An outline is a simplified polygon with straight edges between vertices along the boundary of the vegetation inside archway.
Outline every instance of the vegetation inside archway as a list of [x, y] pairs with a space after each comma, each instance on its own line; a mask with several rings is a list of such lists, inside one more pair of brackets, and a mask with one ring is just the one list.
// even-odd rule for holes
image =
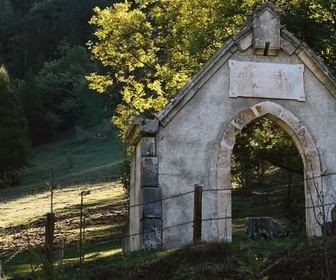
[[291, 137], [273, 122], [266, 118], [262, 118], [245, 127], [237, 137], [232, 156], [232, 171], [231, 169], [233, 193], [232, 199], [233, 231], [234, 238], [244, 236], [244, 217], [253, 216], [270, 216], [286, 226], [292, 231], [294, 235], [300, 235], [304, 233], [305, 227], [305, 216], [303, 170], [303, 165], [301, 157]]

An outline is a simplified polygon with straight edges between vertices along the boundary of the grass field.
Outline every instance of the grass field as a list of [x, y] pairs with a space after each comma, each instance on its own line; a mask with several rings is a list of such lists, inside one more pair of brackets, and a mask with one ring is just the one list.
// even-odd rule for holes
[[59, 141], [35, 148], [32, 160], [32, 166], [21, 173], [21, 186], [0, 190], [0, 256], [3, 266], [4, 275], [9, 278], [16, 275], [29, 274], [36, 276], [41, 269], [43, 261], [42, 253], [40, 249], [44, 242], [46, 213], [53, 211], [56, 216], [55, 231], [55, 257], [56, 263], [63, 263], [62, 269], [67, 268], [67, 275], [76, 274], [76, 266], [78, 262], [79, 251], [78, 247], [81, 198], [81, 191], [90, 191], [89, 195], [83, 197], [83, 206], [85, 222], [85, 258], [87, 263], [121, 253], [121, 233], [127, 214], [126, 197], [120, 182], [120, 165], [123, 159], [123, 147], [118, 139], [117, 134], [108, 124], [104, 124], [88, 131], [75, 131]]

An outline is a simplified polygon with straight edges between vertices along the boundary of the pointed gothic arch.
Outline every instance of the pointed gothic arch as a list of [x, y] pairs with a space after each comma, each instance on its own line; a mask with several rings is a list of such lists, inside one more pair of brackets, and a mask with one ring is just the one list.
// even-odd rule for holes
[[269, 118], [285, 131], [294, 141], [303, 161], [304, 169], [304, 179], [305, 201], [306, 232], [308, 236], [317, 236], [321, 235], [321, 225], [323, 221], [323, 193], [319, 155], [315, 144], [307, 128], [299, 118], [282, 106], [274, 102], [266, 101], [254, 105], [244, 110], [232, 119], [224, 131], [219, 147], [217, 160], [215, 188], [224, 190], [218, 200], [218, 209], [226, 218], [221, 226], [225, 229], [221, 236], [225, 241], [232, 241], [232, 219], [231, 215], [232, 211], [231, 192], [231, 158], [236, 139], [237, 134], [241, 132], [244, 127], [259, 118], [264, 117]]

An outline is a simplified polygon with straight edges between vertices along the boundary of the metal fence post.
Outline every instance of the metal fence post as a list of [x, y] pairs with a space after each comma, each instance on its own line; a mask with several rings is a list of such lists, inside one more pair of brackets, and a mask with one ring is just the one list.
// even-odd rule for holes
[[197, 184], [195, 185], [194, 198], [194, 214], [193, 233], [193, 243], [197, 243], [201, 241], [202, 231], [202, 197], [203, 185], [199, 185]]
[[81, 198], [80, 209], [80, 226], [79, 247], [79, 279], [81, 280], [85, 278], [84, 273], [84, 260], [85, 254], [84, 250], [85, 230], [85, 226], [84, 207], [84, 196], [85, 196], [90, 194], [90, 190], [86, 190], [88, 191], [82, 191], [80, 194]]

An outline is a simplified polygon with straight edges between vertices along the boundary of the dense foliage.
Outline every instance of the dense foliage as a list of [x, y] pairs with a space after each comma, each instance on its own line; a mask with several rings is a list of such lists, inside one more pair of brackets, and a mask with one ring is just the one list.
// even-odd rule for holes
[[10, 186], [18, 170], [26, 166], [27, 166], [29, 157], [30, 145], [27, 135], [27, 123], [23, 113], [18, 95], [12, 88], [6, 68], [2, 66], [0, 68], [0, 125], [0, 186], [3, 187]]
[[[20, 99], [28, 124], [28, 132], [32, 144], [37, 145], [50, 140], [53, 136], [78, 126], [82, 127], [96, 124], [103, 117], [113, 117], [113, 121], [121, 130], [123, 137], [130, 124], [136, 116], [143, 115], [150, 117], [163, 108], [192, 75], [197, 72], [213, 53], [220, 48], [226, 39], [239, 30], [250, 16], [253, 9], [265, 1], [257, 0], [243, 0], [235, 1], [211, 0], [207, 1], [193, 0], [137, 0], [133, 1], [101, 0], [96, 1], [68, 0], [27, 0], [23, 1], [4, 0], [0, 2], [0, 63], [4, 64], [14, 81], [13, 86], [20, 95]], [[284, 11], [282, 22], [294, 33], [309, 44], [332, 70], [336, 68], [333, 62], [336, 57], [336, 17], [334, 1], [320, 0], [309, 1], [297, 0], [276, 0], [272, 2]], [[89, 57], [87, 42], [93, 59]], [[95, 90], [105, 95], [94, 94]]]
[[88, 21], [92, 14], [92, 8], [96, 6], [104, 7], [108, 4], [111, 5], [114, 1], [103, 0], [91, 1], [73, 0], [69, 1], [65, 0], [54, 0], [50, 1], [38, 0], [27, 0], [23, 1], [7, 0], [1, 0], [0, 5], [0, 61], [6, 65], [10, 73], [13, 78], [24, 78], [27, 73], [31, 70], [35, 73], [39, 71], [45, 62], [60, 58], [61, 53], [57, 51], [57, 47], [61, 42], [65, 40], [72, 46], [80, 45], [84, 46], [86, 42], [90, 37], [91, 31]]
[[243, 130], [237, 137], [233, 152], [232, 161], [232, 175], [235, 183], [240, 187], [244, 189], [251, 188], [253, 185], [262, 183], [263, 177], [268, 174], [264, 173], [271, 168], [270, 167], [274, 166], [286, 169], [289, 172], [293, 172], [299, 174], [303, 174], [303, 169], [302, 160], [294, 143], [290, 136], [280, 128], [276, 126], [273, 122], [265, 118], [256, 121], [245, 128]]
[[107, 74], [92, 73], [88, 78], [92, 88], [100, 92], [113, 91], [118, 87], [123, 101], [118, 106], [114, 121], [117, 126], [124, 132], [136, 116], [143, 114], [150, 116], [162, 109], [183, 85], [222, 44], [225, 39], [242, 24], [243, 20], [233, 9], [237, 6], [232, 3], [217, 0], [207, 1], [192, 1], [136, 1], [132, 5], [130, 2], [120, 3], [105, 9], [95, 8], [95, 14], [89, 22], [97, 27], [95, 34], [97, 41], [90, 41], [89, 46], [94, 57], [99, 60], [108, 70]]
[[[147, 116], [152, 115], [161, 109], [176, 93], [192, 74], [196, 72], [223, 43], [228, 37], [241, 28], [255, 6], [265, 1], [250, 0], [230, 1], [212, 0], [208, 1], [188, 0], [161, 1], [157, 0], [138, 0], [133, 2], [119, 3], [104, 9], [96, 8], [90, 23], [96, 27], [95, 40], [88, 42], [94, 58], [100, 61], [106, 69], [105, 73], [94, 72], [88, 77], [91, 87], [99, 92], [112, 92], [117, 95], [121, 95], [122, 101], [118, 106], [114, 120], [115, 124], [125, 132], [130, 124], [136, 116], [143, 114]], [[287, 25], [288, 29], [307, 42], [332, 69], [336, 51], [335, 44], [336, 40], [335, 25], [336, 18], [335, 5], [332, 1], [311, 1], [295, 0], [287, 1], [280, 0], [272, 2], [278, 7], [284, 10], [283, 22]]]
[[[1, 77], [0, 94], [1, 128], [0, 181], [10, 185], [17, 171], [27, 165], [28, 159], [29, 143], [36, 145], [49, 141], [55, 136], [77, 126], [86, 127], [100, 123], [103, 117], [109, 117], [111, 110], [105, 106], [103, 97], [90, 90], [85, 76], [98, 67], [91, 59], [85, 44], [91, 38], [92, 28], [88, 23], [95, 6], [105, 7], [115, 2], [107, 0], [90, 1], [74, 0], [55, 0], [51, 1], [37, 0], [18, 1], [14, 0], [0, 0], [0, 64], [5, 65], [0, 70]], [[8, 78], [7, 71], [12, 79]]]
[[92, 15], [92, 8], [96, 6], [104, 7], [114, 3], [108, 0], [90, 1], [75, 0], [71, 1], [62, 0], [44, 1], [28, 0], [24, 1], [2, 0], [0, 4], [0, 62], [5, 65], [14, 81], [14, 86], [20, 93], [22, 105], [28, 122], [29, 136], [33, 145], [37, 145], [49, 141], [54, 136], [76, 126], [86, 127], [98, 123], [103, 117], [103, 98], [89, 89], [85, 76], [96, 69], [95, 63], [91, 59], [85, 44], [91, 38], [92, 28], [87, 22]]

